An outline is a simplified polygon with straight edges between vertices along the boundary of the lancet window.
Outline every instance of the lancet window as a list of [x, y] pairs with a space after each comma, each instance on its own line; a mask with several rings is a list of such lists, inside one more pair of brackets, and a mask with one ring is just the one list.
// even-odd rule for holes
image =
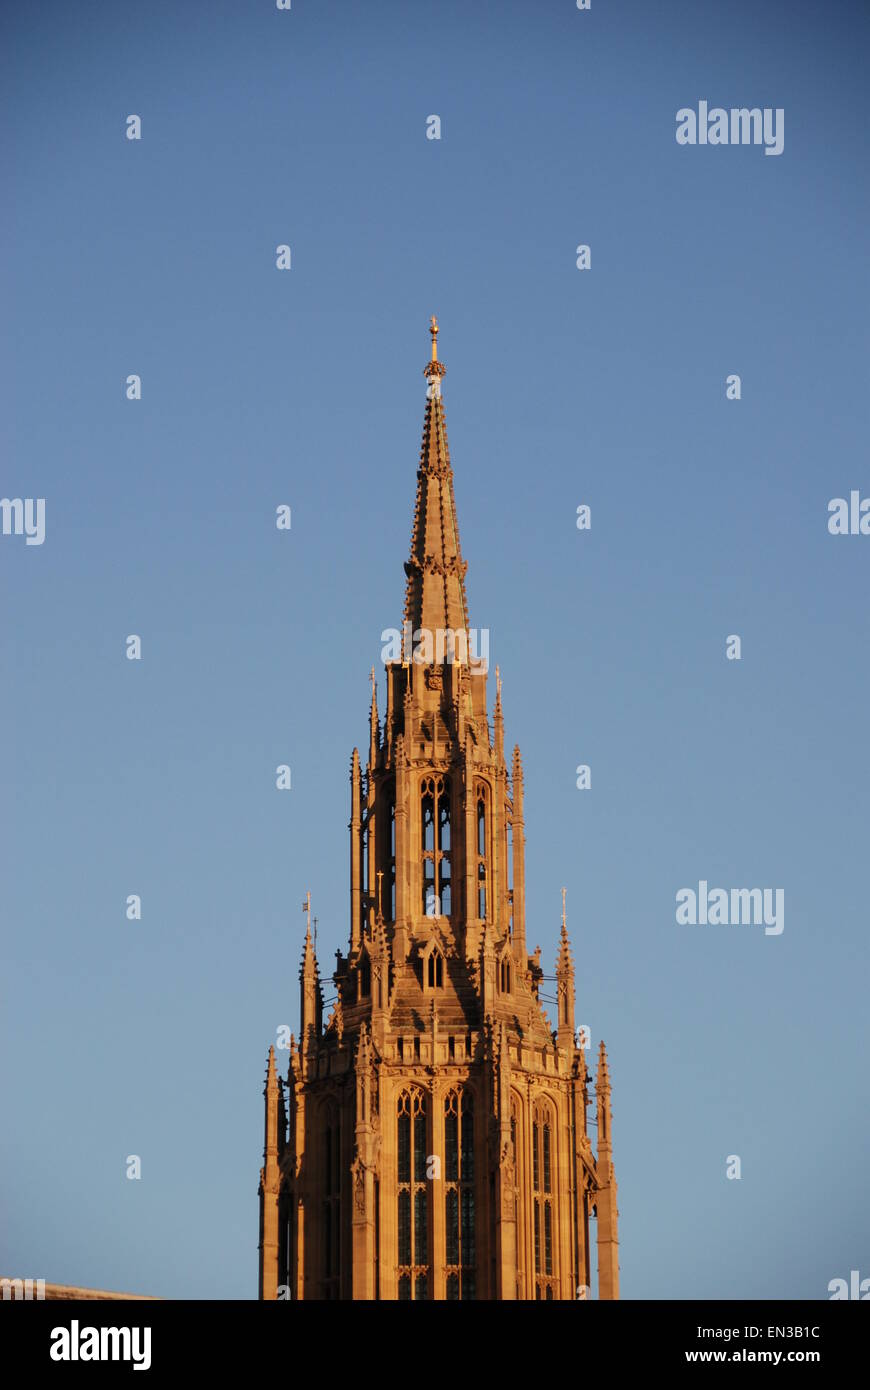
[[473, 1100], [469, 1090], [449, 1092], [444, 1101], [444, 1135], [445, 1153], [444, 1174], [446, 1297], [447, 1301], [466, 1301], [476, 1299], [476, 1283], [474, 1123]]
[[425, 779], [422, 785], [421, 817], [423, 878], [422, 887], [422, 911], [429, 916], [451, 916], [452, 902], [451, 869], [451, 822], [450, 783], [447, 777], [436, 776]]
[[397, 1102], [398, 1244], [398, 1296], [400, 1301], [420, 1301], [431, 1297], [430, 1238], [430, 1196], [433, 1184], [427, 1176], [428, 1139], [427, 1096], [417, 1088], [400, 1094]]
[[553, 1183], [555, 1162], [552, 1115], [549, 1107], [538, 1101], [533, 1110], [532, 1141], [533, 1232], [535, 1264], [535, 1299], [551, 1300], [555, 1298], [555, 1259], [554, 1248], [555, 1232]]

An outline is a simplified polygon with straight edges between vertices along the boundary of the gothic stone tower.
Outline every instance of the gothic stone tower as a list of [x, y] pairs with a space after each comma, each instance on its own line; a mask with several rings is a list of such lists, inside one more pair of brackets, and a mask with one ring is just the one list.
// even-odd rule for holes
[[394, 1300], [577, 1299], [590, 1288], [590, 1216], [597, 1217], [598, 1297], [618, 1298], [617, 1188], [612, 1161], [610, 1081], [603, 1042], [594, 1083], [598, 1153], [586, 1132], [591, 1079], [574, 1031], [574, 972], [564, 915], [555, 978], [559, 1017], [554, 1031], [543, 1009], [540, 949], [528, 954], [525, 915], [523, 777], [519, 748], [506, 763], [500, 680], [489, 722], [486, 663], [473, 655], [443, 402], [434, 318], [427, 395], [401, 641], [386, 669], [386, 712], [381, 721], [373, 682], [366, 769], [354, 749], [350, 775], [350, 936], [347, 956], [337, 953], [335, 1006], [324, 1029], [320, 975], [309, 929], [301, 963], [301, 1032], [291, 1043], [286, 1083], [279, 1079], [270, 1049], [265, 1090], [265, 1148], [260, 1180], [260, 1298]]

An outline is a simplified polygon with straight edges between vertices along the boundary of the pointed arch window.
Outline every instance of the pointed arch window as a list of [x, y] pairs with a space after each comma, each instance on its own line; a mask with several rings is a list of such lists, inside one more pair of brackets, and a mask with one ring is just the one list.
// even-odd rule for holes
[[366, 951], [364, 951], [360, 961], [358, 976], [358, 988], [359, 992], [358, 997], [360, 1001], [371, 997], [371, 965], [369, 957]]
[[323, 1298], [336, 1301], [339, 1297], [340, 1238], [341, 1135], [339, 1114], [336, 1105], [329, 1104], [324, 1111], [322, 1172], [323, 1178]]
[[510, 994], [512, 986], [510, 956], [506, 951], [502, 956], [499, 962], [499, 989], [502, 994]]
[[444, 1136], [445, 1152], [444, 1175], [446, 1294], [447, 1301], [468, 1301], [476, 1298], [476, 1239], [474, 1121], [473, 1097], [469, 1091], [464, 1088], [460, 1091], [450, 1091], [444, 1100]]
[[428, 1140], [427, 1099], [426, 1094], [416, 1088], [400, 1094], [397, 1104], [398, 1258], [397, 1263], [399, 1301], [419, 1301], [430, 1298], [431, 1272], [429, 1259], [430, 1197], [433, 1184], [427, 1177]]
[[396, 799], [395, 782], [390, 782], [386, 791], [386, 797], [388, 828], [388, 839], [385, 849], [385, 854], [387, 871], [387, 886], [386, 901], [383, 905], [389, 915], [389, 920], [395, 921], [396, 911]]
[[449, 778], [438, 776], [424, 779], [421, 789], [421, 823], [422, 841], [421, 848], [423, 868], [422, 883], [422, 908], [425, 915], [450, 917], [452, 909], [451, 868], [451, 799]]
[[295, 1297], [293, 1270], [294, 1231], [293, 1216], [294, 1203], [289, 1194], [283, 1186], [279, 1198], [279, 1239], [278, 1262], [278, 1285], [286, 1285], [286, 1297], [291, 1298]]
[[534, 1106], [532, 1132], [533, 1212], [535, 1267], [535, 1296], [537, 1300], [551, 1300], [555, 1298], [554, 1203], [554, 1131], [551, 1109], [541, 1101]]
[[485, 788], [480, 785], [477, 794], [477, 870], [478, 918], [482, 921], [487, 920], [488, 835], [487, 798]]
[[521, 1102], [514, 1092], [511, 1096], [510, 1115], [511, 1150], [514, 1176], [514, 1206], [517, 1236], [517, 1298], [524, 1298], [526, 1285], [525, 1262], [525, 1242], [519, 1235], [525, 1228], [525, 1210], [523, 1202], [524, 1182], [524, 1158]]
[[444, 981], [444, 958], [436, 946], [430, 953], [426, 962], [426, 981], [429, 990], [442, 989]]

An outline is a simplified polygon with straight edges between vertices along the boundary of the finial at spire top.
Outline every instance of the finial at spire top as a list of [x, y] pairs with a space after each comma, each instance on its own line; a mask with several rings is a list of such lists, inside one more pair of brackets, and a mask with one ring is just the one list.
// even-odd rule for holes
[[437, 318], [433, 315], [430, 320], [430, 333], [432, 341], [431, 354], [431, 359], [424, 369], [424, 374], [429, 381], [428, 394], [433, 395], [440, 395], [440, 383], [439, 379], [445, 375], [446, 369], [443, 363], [439, 361], [437, 350], [437, 340], [439, 329]]
[[562, 930], [565, 934], [567, 929], [566, 924], [566, 889], [564, 886], [561, 891], [562, 895]]

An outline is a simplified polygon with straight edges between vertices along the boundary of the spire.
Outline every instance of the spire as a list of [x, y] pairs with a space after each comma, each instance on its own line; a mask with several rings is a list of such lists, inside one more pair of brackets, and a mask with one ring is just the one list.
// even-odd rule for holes
[[567, 971], [573, 969], [569, 938], [567, 932], [565, 898], [566, 900], [566, 889], [562, 888], [562, 919], [560, 933], [560, 946], [557, 961], [557, 970], [563, 970]]
[[351, 935], [350, 943], [352, 952], [358, 950], [361, 938], [362, 904], [362, 867], [361, 774], [359, 752], [355, 747], [352, 754], [350, 778], [351, 782], [350, 859]]
[[611, 1086], [606, 1051], [604, 1041], [600, 1041], [598, 1064], [596, 1078], [596, 1090], [598, 1094], [602, 1096], [610, 1094]]
[[305, 1056], [314, 1048], [322, 1030], [322, 1018], [323, 998], [316, 956], [311, 934], [311, 920], [310, 893], [308, 893], [302, 907], [307, 914], [306, 933], [301, 965], [299, 974], [301, 994], [300, 1010], [301, 1026], [301, 1050]]
[[525, 925], [524, 829], [523, 810], [523, 779], [522, 764], [519, 746], [515, 744], [512, 765], [512, 791], [513, 809], [512, 814], [513, 862], [512, 938], [518, 966], [524, 973], [528, 965], [526, 950]]
[[496, 699], [494, 709], [494, 729], [495, 751], [497, 761], [500, 766], [504, 763], [504, 725], [501, 695], [502, 685], [499, 666], [496, 666]]
[[562, 916], [559, 953], [557, 958], [556, 971], [558, 1011], [558, 1030], [557, 1039], [559, 1048], [563, 1048], [573, 1054], [575, 1042], [574, 1009], [575, 1004], [573, 963], [567, 931], [566, 914], [566, 889], [562, 888]]
[[379, 744], [379, 734], [380, 730], [377, 700], [377, 689], [374, 665], [371, 669], [371, 679], [372, 689], [370, 715], [370, 741], [369, 764], [371, 768], [375, 766]]
[[432, 355], [424, 370], [428, 386], [410, 553], [405, 566], [407, 581], [404, 613], [405, 661], [412, 659], [406, 642], [420, 628], [432, 634], [434, 644], [438, 630], [461, 631], [468, 634], [468, 615], [464, 580], [467, 566], [462, 559], [440, 381], [447, 370], [437, 356], [438, 323], [434, 316], [431, 321]]
[[319, 972], [314, 945], [312, 940], [310, 915], [310, 911], [307, 925], [300, 969], [300, 980], [314, 982], [319, 986]]

